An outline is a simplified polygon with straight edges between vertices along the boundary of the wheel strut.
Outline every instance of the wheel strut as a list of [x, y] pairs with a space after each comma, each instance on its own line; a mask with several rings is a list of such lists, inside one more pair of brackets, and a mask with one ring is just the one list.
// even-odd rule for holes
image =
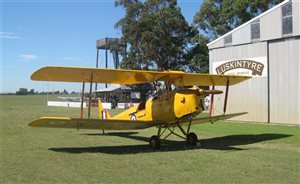
[[[158, 130], [157, 134], [152, 136], [149, 141], [149, 144], [152, 149], [159, 149], [161, 146], [161, 136], [166, 132], [164, 131], [169, 130], [169, 132], [163, 139], [163, 140], [170, 136], [172, 134], [177, 136], [185, 140], [189, 146], [193, 146], [197, 145], [198, 141], [197, 135], [196, 134], [192, 132], [190, 134], [190, 129], [192, 122], [192, 120], [189, 120], [187, 131], [185, 131], [178, 121], [176, 124], [172, 124], [172, 126], [164, 127], [163, 128], [161, 124], [158, 128]], [[177, 126], [181, 132], [183, 135], [183, 136], [176, 133], [174, 130]], [[164, 130], [161, 129], [164, 128]], [[173, 130], [172, 128], [173, 126]]]

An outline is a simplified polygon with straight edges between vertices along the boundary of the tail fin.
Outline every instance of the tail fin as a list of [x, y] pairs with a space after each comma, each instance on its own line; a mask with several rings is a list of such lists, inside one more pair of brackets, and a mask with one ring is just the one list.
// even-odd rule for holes
[[110, 119], [111, 117], [108, 112], [108, 111], [103, 109], [102, 103], [101, 100], [98, 100], [98, 104], [99, 116], [100, 119]]

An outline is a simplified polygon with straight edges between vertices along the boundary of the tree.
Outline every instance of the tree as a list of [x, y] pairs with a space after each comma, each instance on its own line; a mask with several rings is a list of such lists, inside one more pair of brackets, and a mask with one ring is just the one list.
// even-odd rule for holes
[[189, 63], [188, 68], [189, 72], [204, 73], [209, 73], [209, 61], [208, 48], [207, 46], [208, 40], [205, 36], [198, 34], [194, 37], [194, 38], [191, 43], [192, 46], [189, 51], [186, 55], [185, 58]]
[[65, 88], [62, 93], [61, 91], [61, 94], [65, 94], [65, 95], [69, 94], [67, 90]]
[[74, 91], [73, 90], [70, 94], [72, 95], [79, 94], [77, 93]]
[[215, 39], [220, 36], [226, 33], [244, 23], [260, 14], [276, 4], [284, 0], [205, 0], [201, 6], [200, 9], [196, 14], [193, 21], [195, 26], [200, 30], [204, 32], [207, 37], [211, 40]]
[[27, 95], [28, 93], [28, 92], [27, 88], [20, 88], [18, 89], [20, 90], [16, 91], [16, 95]]
[[33, 89], [32, 89], [27, 93], [30, 95], [34, 95], [35, 94], [35, 90]]
[[53, 91], [52, 94], [55, 95], [59, 95], [60, 93], [60, 91]]
[[194, 33], [184, 18], [178, 5], [177, 4], [176, 0], [147, 0], [143, 2], [132, 0], [119, 0], [115, 2], [116, 6], [123, 6], [126, 11], [126, 16], [116, 23], [115, 27], [121, 29], [122, 33], [122, 39], [126, 41], [130, 46], [129, 50], [126, 55], [123, 56], [123, 60], [121, 64], [121, 68], [140, 69], [149, 69], [166, 70], [170, 69], [177, 70], [182, 70], [186, 68], [187, 63], [185, 56], [188, 50], [188, 44], [190, 40], [194, 35]]

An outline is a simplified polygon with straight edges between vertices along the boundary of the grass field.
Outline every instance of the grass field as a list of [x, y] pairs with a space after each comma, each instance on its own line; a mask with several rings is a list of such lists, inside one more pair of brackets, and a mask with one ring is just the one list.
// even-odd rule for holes
[[[41, 116], [79, 116], [79, 108], [46, 107], [46, 96], [1, 96], [1, 103], [1, 178], [0, 183], [6, 184], [11, 183], [298, 183], [300, 179], [300, 137], [299, 126], [291, 126], [222, 122], [192, 126], [193, 131], [197, 133], [203, 147], [187, 147], [183, 141], [174, 137], [164, 143], [161, 151], [152, 151], [148, 146], [148, 140], [151, 135], [155, 134], [157, 130], [153, 128], [140, 131], [120, 132], [108, 132], [103, 136], [101, 131], [61, 129], [33, 128], [26, 126], [29, 122]], [[97, 110], [93, 108], [93, 117], [97, 118]]]

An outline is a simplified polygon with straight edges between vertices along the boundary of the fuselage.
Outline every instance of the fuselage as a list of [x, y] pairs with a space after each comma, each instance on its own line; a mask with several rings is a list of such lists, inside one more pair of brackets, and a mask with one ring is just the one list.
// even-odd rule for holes
[[195, 116], [203, 111], [202, 99], [202, 95], [199, 91], [199, 89], [193, 88], [188, 89], [180, 89], [172, 91], [163, 90], [159, 91], [157, 97], [151, 98], [145, 102], [141, 102], [138, 106], [131, 107], [131, 108], [113, 117], [112, 119], [137, 120], [152, 120], [158, 122], [170, 122], [179, 120], [187, 116]]

